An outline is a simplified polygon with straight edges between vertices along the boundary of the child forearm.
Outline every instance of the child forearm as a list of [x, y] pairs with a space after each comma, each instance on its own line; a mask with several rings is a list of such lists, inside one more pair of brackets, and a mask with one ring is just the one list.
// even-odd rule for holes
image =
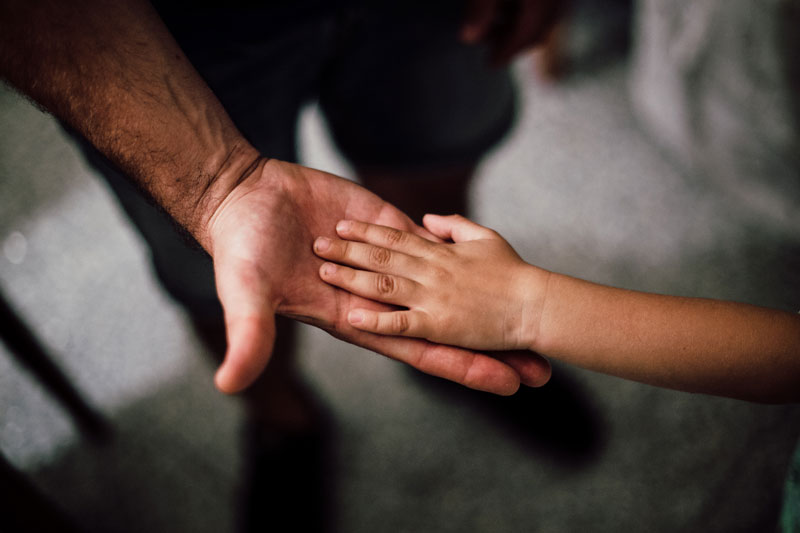
[[453, 244], [436, 244], [408, 234], [368, 224], [352, 223], [344, 231], [337, 227], [342, 240], [332, 242], [320, 255], [341, 265], [325, 265], [320, 274], [329, 283], [365, 297], [408, 308], [381, 314], [362, 309], [348, 318], [359, 329], [381, 334], [413, 336], [476, 349], [506, 350], [525, 349], [584, 368], [663, 387], [769, 402], [800, 401], [800, 315], [738, 303], [658, 295], [612, 288], [549, 272], [524, 262], [498, 234], [458, 216], [444, 217], [427, 215], [424, 225], [439, 238], [453, 240]]
[[536, 338], [530, 349], [547, 356], [588, 369], [659, 386], [694, 392], [700, 392], [766, 402], [800, 401], [800, 315], [744, 304], [696, 298], [665, 296], [612, 288], [553, 273], [550, 278]]

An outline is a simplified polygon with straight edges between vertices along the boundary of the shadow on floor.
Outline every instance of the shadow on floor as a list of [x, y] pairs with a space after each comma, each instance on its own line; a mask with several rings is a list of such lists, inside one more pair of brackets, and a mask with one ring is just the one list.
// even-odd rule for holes
[[419, 381], [433, 392], [443, 401], [472, 411], [503, 434], [510, 441], [529, 451], [553, 460], [562, 467], [580, 469], [589, 465], [601, 455], [606, 439], [605, 425], [590, 396], [571, 375], [568, 368], [554, 365], [552, 379], [542, 388], [521, 387], [515, 395], [506, 397], [472, 390], [448, 381], [414, 371]]

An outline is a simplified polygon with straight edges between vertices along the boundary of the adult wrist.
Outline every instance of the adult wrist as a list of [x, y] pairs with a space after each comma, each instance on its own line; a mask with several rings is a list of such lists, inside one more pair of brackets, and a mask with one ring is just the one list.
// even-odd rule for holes
[[206, 182], [201, 190], [192, 200], [192, 214], [184, 225], [206, 251], [212, 254], [213, 248], [211, 230], [215, 216], [237, 186], [262, 168], [264, 163], [269, 159], [260, 155], [258, 151], [243, 140], [233, 144], [206, 162]]

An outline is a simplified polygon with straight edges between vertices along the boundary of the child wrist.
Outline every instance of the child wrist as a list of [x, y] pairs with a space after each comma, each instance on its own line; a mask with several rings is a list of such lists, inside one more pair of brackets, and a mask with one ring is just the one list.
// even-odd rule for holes
[[542, 331], [541, 333], [542, 317], [544, 310], [547, 290], [552, 272], [527, 264], [522, 277], [524, 283], [521, 292], [523, 298], [521, 319], [519, 326], [520, 330], [518, 336], [522, 348], [533, 351], [539, 351], [541, 347]]

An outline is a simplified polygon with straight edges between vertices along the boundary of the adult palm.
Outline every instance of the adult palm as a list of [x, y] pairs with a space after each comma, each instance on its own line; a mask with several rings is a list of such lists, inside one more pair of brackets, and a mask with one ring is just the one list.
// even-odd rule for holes
[[385, 305], [363, 299], [324, 283], [317, 274], [322, 261], [312, 253], [312, 243], [317, 236], [335, 236], [335, 224], [342, 219], [361, 220], [406, 230], [428, 238], [434, 237], [392, 206], [358, 185], [330, 174], [285, 162], [264, 160], [231, 190], [210, 219], [208, 228], [219, 296], [225, 311], [228, 345], [226, 357], [216, 376], [217, 387], [226, 392], [236, 392], [248, 386], [268, 364], [275, 336], [274, 314], [279, 313], [320, 327], [337, 337], [409, 364], [422, 371], [452, 380], [472, 388], [503, 394], [513, 394], [521, 382], [537, 386], [547, 381], [550, 371], [547, 361], [536, 355], [507, 354], [505, 362], [487, 355], [417, 339], [381, 336], [353, 329], [346, 320], [347, 312], [354, 308], [386, 309]]

